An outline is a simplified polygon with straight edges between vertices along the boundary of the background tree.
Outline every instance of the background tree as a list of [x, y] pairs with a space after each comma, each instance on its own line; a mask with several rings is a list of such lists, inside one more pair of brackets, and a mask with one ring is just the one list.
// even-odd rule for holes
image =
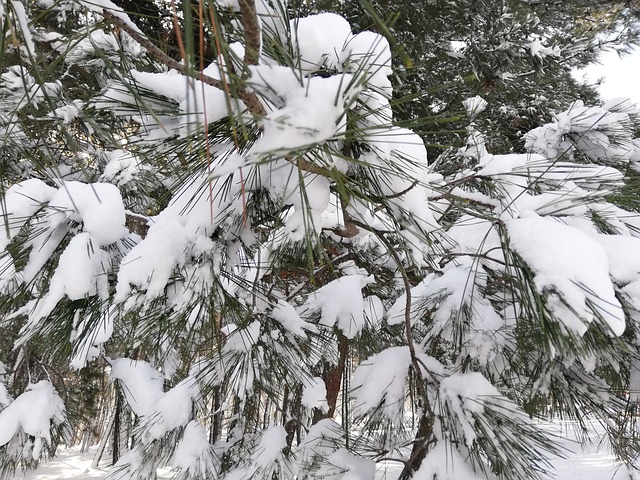
[[[586, 430], [585, 415], [600, 419], [612, 435], [617, 454], [633, 467], [638, 445], [631, 415], [637, 388], [638, 216], [623, 208], [625, 171], [639, 161], [638, 110], [625, 100], [589, 107], [577, 101], [523, 135], [525, 153], [505, 153], [490, 102], [464, 91], [466, 70], [503, 66], [502, 73], [524, 72], [527, 55], [514, 47], [510, 71], [497, 50], [484, 62], [479, 56], [502, 30], [494, 25], [518, 25], [503, 4], [499, 18], [475, 19], [470, 28], [484, 32], [477, 55], [438, 90], [430, 88], [426, 112], [411, 113], [405, 101], [393, 95], [393, 74], [388, 26], [375, 21], [377, 32], [355, 30], [343, 17], [330, 13], [298, 17], [300, 8], [276, 2], [181, 2], [167, 11], [160, 6], [135, 7], [135, 22], [113, 2], [64, 1], [2, 4], [3, 32], [0, 130], [3, 168], [0, 304], [3, 331], [0, 378], [0, 471], [5, 477], [54, 453], [57, 443], [100, 440], [99, 456], [110, 444], [113, 478], [155, 478], [158, 467], [171, 466], [183, 478], [373, 478], [377, 461], [401, 461], [401, 478], [443, 478], [453, 468], [472, 477], [531, 478], [545, 471], [545, 458], [558, 448], [529, 417], [548, 409], [576, 418]], [[424, 140], [412, 130], [448, 117], [457, 85], [466, 141], [428, 162]], [[99, 423], [85, 421], [96, 412], [89, 407], [99, 390], [103, 396]], [[471, 41], [464, 24], [448, 41]], [[414, 55], [408, 48], [398, 54], [404, 63]]]
[[[300, 2], [300, 8], [316, 11], [337, 11], [360, 29], [378, 31], [390, 40], [394, 51], [395, 114], [400, 120], [412, 122], [413, 128], [423, 134], [432, 159], [449, 147], [458, 147], [465, 139], [464, 115], [455, 117], [461, 112], [461, 102], [466, 98], [481, 94], [488, 102], [488, 115], [478, 120], [493, 151], [500, 153], [522, 150], [521, 134], [551, 120], [552, 114], [566, 109], [577, 99], [587, 102], [597, 101], [596, 91], [573, 78], [572, 71], [595, 61], [599, 52], [606, 48], [614, 48], [623, 54], [637, 39], [640, 6], [635, 2], [541, 1], [437, 1], [429, 2], [345, 1], [322, 0], [315, 2]], [[418, 127], [416, 119], [424, 119], [425, 124]]]

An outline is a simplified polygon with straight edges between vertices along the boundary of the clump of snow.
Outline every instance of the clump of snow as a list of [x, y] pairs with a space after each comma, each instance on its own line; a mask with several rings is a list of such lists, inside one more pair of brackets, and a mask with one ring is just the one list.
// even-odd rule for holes
[[73, 64], [80, 64], [86, 61], [87, 63], [94, 62], [104, 62], [101, 60], [95, 60], [96, 51], [107, 52], [114, 52], [119, 50], [119, 39], [112, 33], [108, 33], [101, 29], [96, 29], [88, 34], [87, 36], [82, 38], [79, 42], [75, 42], [69, 46], [69, 50], [64, 58], [66, 63]]
[[561, 53], [560, 47], [557, 46], [551, 47], [544, 46], [539, 38], [537, 38], [525, 45], [529, 49], [532, 56], [540, 58], [544, 58], [548, 56], [559, 57]]
[[163, 375], [148, 363], [143, 361], [135, 361], [124, 357], [109, 361], [111, 368], [111, 378], [120, 381], [128, 404], [135, 414], [142, 418], [136, 430], [136, 434], [144, 444], [148, 444], [163, 437], [166, 433], [186, 425], [192, 420], [193, 412], [193, 402], [199, 395], [200, 391], [195, 378], [189, 376], [165, 393], [163, 389]]
[[604, 248], [608, 258], [610, 269], [610, 275], [615, 282], [621, 284], [627, 284], [640, 279], [640, 238], [621, 235], [598, 235], [593, 238]]
[[382, 301], [377, 295], [371, 295], [364, 298], [364, 310], [365, 318], [367, 322], [370, 327], [374, 327], [378, 325], [381, 321], [384, 315], [384, 306]]
[[440, 441], [429, 451], [423, 460], [420, 468], [414, 474], [414, 478], [422, 479], [453, 480], [479, 480], [485, 477], [477, 474], [476, 474], [464, 458], [458, 451], [456, 447], [448, 442]]
[[128, 232], [125, 226], [125, 211], [121, 195], [117, 187], [107, 183], [93, 183], [89, 184], [75, 181], [64, 182], [49, 201], [49, 210], [53, 212], [50, 218], [51, 225], [61, 221], [60, 217], [69, 219], [83, 224], [84, 231], [90, 233], [92, 240], [96, 242], [97, 246], [106, 246], [114, 243], [125, 236]]
[[546, 295], [548, 307], [557, 318], [569, 331], [582, 335], [587, 331], [589, 323], [600, 318], [609, 328], [612, 334], [619, 336], [624, 332], [625, 326], [624, 312], [617, 298], [609, 276], [610, 265], [606, 252], [598, 242], [578, 229], [541, 217], [513, 219], [508, 225], [511, 246], [518, 253], [534, 272], [535, 276], [534, 280], [538, 293]]
[[3, 199], [0, 203], [0, 250], [4, 249], [10, 241], [20, 230], [30, 218], [35, 213], [47, 203], [54, 195], [56, 190], [38, 179], [29, 179], [12, 185], [7, 190]]
[[341, 426], [334, 420], [330, 418], [326, 418], [311, 426], [309, 430], [297, 449], [295, 457], [300, 468], [313, 463], [312, 457], [317, 457], [326, 458], [332, 451], [336, 450], [336, 446], [339, 442], [341, 438]]
[[452, 374], [442, 379], [439, 386], [438, 394], [440, 401], [437, 405], [439, 409], [447, 408], [455, 417], [458, 426], [463, 434], [465, 443], [468, 447], [472, 447], [477, 434], [475, 425], [476, 417], [484, 412], [486, 403], [507, 405], [499, 391], [481, 374], [476, 372], [462, 374]]
[[325, 383], [321, 377], [313, 377], [304, 385], [302, 397], [301, 401], [304, 406], [310, 409], [317, 408], [325, 412], [329, 409], [326, 396], [327, 396], [327, 392]]
[[103, 169], [102, 178], [106, 180], [113, 181], [119, 186], [127, 184], [135, 178], [135, 175], [144, 169], [139, 160], [130, 152], [121, 149], [119, 150], [115, 150], [109, 153], [109, 160], [107, 164]]
[[141, 440], [145, 443], [160, 439], [167, 433], [188, 423], [192, 417], [192, 407], [193, 401], [199, 394], [199, 388], [197, 383], [193, 377], [188, 377], [180, 382], [174, 387], [162, 394], [152, 407], [152, 411], [148, 411], [140, 426], [141, 436]]
[[302, 320], [300, 316], [292, 305], [284, 300], [280, 299], [270, 315], [287, 330], [293, 334], [302, 337], [306, 336], [306, 331], [315, 330], [314, 326]]
[[368, 87], [372, 88], [386, 96], [390, 98], [392, 91], [391, 81], [387, 78], [392, 74], [391, 63], [391, 53], [388, 41], [381, 35], [377, 33], [369, 31], [364, 31], [348, 38], [344, 47], [344, 49], [340, 55], [340, 60], [345, 70], [355, 75], [362, 74]]
[[269, 476], [268, 472], [271, 472], [274, 464], [282, 459], [282, 451], [287, 445], [287, 432], [283, 426], [277, 425], [263, 430], [260, 434], [260, 440], [253, 448], [247, 464], [228, 473], [225, 478], [229, 480], [241, 480], [260, 477], [260, 475]]
[[[381, 35], [370, 31], [366, 31], [353, 35], [349, 23], [342, 17], [336, 14], [324, 12], [291, 21], [292, 43], [292, 49], [299, 57], [299, 65], [301, 73], [308, 74], [324, 69], [336, 73], [348, 72], [359, 78], [371, 88], [381, 93], [387, 97], [391, 96], [391, 84], [388, 77], [392, 73], [391, 66], [391, 53], [387, 39]], [[330, 31], [331, 35], [326, 34]]]
[[302, 87], [305, 83], [306, 79], [300, 76], [298, 71], [285, 66], [264, 64], [248, 66], [251, 72], [250, 83], [251, 88], [265, 100], [267, 111], [272, 111], [275, 106], [275, 109], [285, 107], [287, 95], [291, 92]]
[[[97, 322], [93, 322], [91, 318], [86, 318], [79, 323], [74, 329], [73, 340], [76, 340], [73, 357], [70, 362], [71, 368], [80, 369], [84, 367], [86, 363], [92, 360], [98, 356], [100, 352], [98, 347], [110, 339], [113, 332], [113, 319], [110, 310], [106, 310], [101, 313]], [[80, 337], [79, 341], [76, 339]]]
[[286, 95], [286, 105], [270, 112], [261, 120], [263, 128], [263, 135], [252, 148], [250, 155], [258, 160], [262, 155], [319, 144], [335, 136], [338, 131], [344, 127], [345, 104], [348, 100], [347, 95], [354, 95], [350, 75], [345, 74], [326, 78], [318, 77], [305, 78], [305, 84], [289, 91]]
[[109, 269], [109, 258], [107, 253], [94, 244], [92, 237], [89, 233], [83, 232], [73, 237], [61, 255], [56, 269], [52, 277], [47, 294], [37, 302], [37, 307], [31, 316], [35, 319], [40, 319], [49, 315], [61, 299], [66, 296], [71, 300], [77, 300], [98, 294], [102, 300], [108, 298], [108, 290], [107, 273]]
[[163, 379], [161, 374], [147, 362], [128, 359], [127, 357], [110, 360], [111, 370], [111, 378], [121, 381], [124, 387], [123, 389], [127, 402], [136, 415], [145, 415], [153, 412], [155, 405], [161, 397], [163, 393]]
[[462, 215], [447, 231], [447, 236], [454, 242], [455, 250], [464, 253], [478, 254], [485, 255], [489, 258], [494, 258], [499, 261], [503, 261], [503, 256], [501, 246], [501, 240], [495, 227], [491, 221], [469, 215]]
[[258, 340], [260, 336], [260, 322], [256, 320], [243, 329], [236, 329], [230, 334], [224, 347], [225, 352], [235, 352], [244, 353], [249, 352]]
[[83, 102], [80, 100], [74, 100], [67, 104], [57, 108], [49, 115], [53, 117], [61, 120], [64, 125], [68, 125], [70, 123], [79, 116], [83, 106]]
[[411, 130], [400, 127], [393, 126], [380, 130], [374, 129], [366, 133], [367, 141], [375, 151], [377, 156], [365, 155], [364, 159], [371, 162], [374, 167], [380, 164], [380, 159], [384, 162], [383, 166], [396, 170], [393, 175], [386, 174], [389, 178], [382, 185], [384, 195], [392, 195], [407, 190], [415, 180], [425, 180], [425, 176], [428, 172], [427, 151], [423, 140]]
[[[412, 325], [421, 321], [429, 328], [430, 334], [455, 343], [461, 332], [465, 334], [464, 352], [485, 365], [492, 361], [504, 340], [499, 332], [504, 326], [504, 321], [495, 310], [489, 300], [482, 295], [481, 291], [486, 283], [486, 276], [476, 268], [472, 259], [462, 257], [458, 263], [452, 262], [446, 265], [441, 275], [431, 274], [411, 290], [410, 320]], [[407, 295], [402, 293], [387, 312], [387, 321], [391, 326], [405, 322]]]
[[263, 431], [261, 439], [258, 446], [253, 454], [251, 455], [252, 463], [257, 467], [263, 468], [282, 458], [282, 451], [287, 445], [287, 433], [284, 427], [279, 425], [275, 425]]
[[359, 365], [354, 374], [352, 382], [352, 395], [355, 399], [354, 413], [355, 417], [361, 417], [381, 406], [381, 412], [391, 421], [398, 426], [401, 422], [405, 388], [405, 381], [411, 361], [408, 347], [392, 347], [370, 357]]
[[474, 118], [486, 109], [488, 102], [481, 97], [476, 95], [476, 96], [465, 99], [462, 103], [465, 108], [468, 117], [472, 119]]
[[576, 101], [569, 109], [556, 115], [553, 122], [534, 129], [524, 135], [525, 147], [530, 151], [543, 154], [548, 158], [552, 159], [570, 153], [575, 149], [581, 151], [589, 157], [595, 160], [600, 159], [610, 161], [628, 162], [635, 151], [632, 124], [632, 119], [638, 116], [638, 110], [629, 107], [630, 102], [620, 101], [616, 103], [609, 102], [600, 107], [585, 107], [582, 101]]
[[331, 282], [312, 293], [303, 307], [303, 311], [311, 313], [320, 310], [321, 312], [320, 324], [329, 327], [337, 325], [347, 338], [352, 339], [365, 327], [364, 302], [361, 288], [374, 281], [373, 276], [365, 277], [361, 275], [347, 275]]
[[207, 433], [203, 425], [193, 419], [186, 425], [183, 435], [176, 448], [172, 463], [174, 467], [193, 476], [204, 478], [208, 475], [212, 475], [215, 471], [215, 467], [213, 459], [212, 450], [207, 437]]
[[101, 14], [106, 11], [123, 21], [127, 26], [141, 35], [144, 36], [143, 32], [139, 29], [135, 23], [130, 20], [130, 19], [123, 9], [109, 0], [79, 0], [79, 2], [89, 10]]
[[18, 66], [14, 65], [7, 68], [5, 72], [1, 74], [3, 90], [8, 90], [16, 97], [13, 101], [16, 111], [28, 105], [37, 106], [48, 99], [57, 98], [60, 96], [62, 85], [59, 81], [41, 83], [36, 81], [34, 77], [22, 69]]
[[[132, 70], [129, 77], [118, 82], [114, 82], [99, 95], [91, 100], [91, 105], [97, 109], [109, 110], [113, 115], [133, 118], [146, 126], [141, 137], [151, 141], [176, 135], [185, 136], [199, 132], [206, 124], [215, 122], [229, 115], [229, 106], [233, 109], [239, 106], [242, 111], [242, 103], [238, 100], [228, 104], [223, 90], [181, 74], [174, 70], [167, 72], [144, 72]], [[139, 88], [153, 92], [156, 96], [147, 99], [142, 110], [129, 90]], [[173, 109], [177, 110], [176, 114], [169, 114]], [[208, 70], [215, 70], [212, 66]]]
[[41, 381], [27, 387], [27, 389], [4, 409], [0, 413], [0, 447], [6, 445], [21, 429], [25, 434], [35, 437], [32, 455], [34, 460], [39, 460], [42, 451], [43, 441], [50, 445], [51, 439], [50, 430], [51, 426], [61, 424], [65, 419], [65, 410], [64, 403], [49, 381]]
[[196, 131], [207, 123], [215, 122], [229, 115], [227, 104], [224, 91], [211, 85], [205, 84], [199, 80], [195, 80], [173, 71], [165, 73], [156, 73], [132, 71], [131, 74], [136, 83], [158, 94], [173, 100], [178, 103], [180, 111], [180, 135], [186, 135]]
[[176, 220], [168, 220], [151, 224], [145, 239], [128, 252], [121, 263], [118, 275], [118, 281], [114, 301], [121, 302], [127, 300], [131, 291], [131, 285], [135, 286], [141, 290], [145, 290], [148, 299], [152, 299], [162, 294], [175, 268], [183, 264], [185, 260], [186, 250], [189, 239], [184, 227]]
[[[342, 17], [333, 13], [320, 13], [291, 21], [292, 43], [293, 51], [300, 55], [300, 67], [306, 73], [312, 73], [324, 67], [331, 70], [337, 70], [340, 65], [339, 55], [342, 51], [347, 40], [351, 35], [351, 28], [348, 22]], [[331, 35], [326, 34], [331, 31]]]
[[339, 478], [343, 480], [374, 480], [376, 471], [376, 465], [374, 460], [356, 456], [350, 452], [345, 448], [340, 448], [327, 457], [327, 464], [320, 469], [320, 478], [330, 479]]

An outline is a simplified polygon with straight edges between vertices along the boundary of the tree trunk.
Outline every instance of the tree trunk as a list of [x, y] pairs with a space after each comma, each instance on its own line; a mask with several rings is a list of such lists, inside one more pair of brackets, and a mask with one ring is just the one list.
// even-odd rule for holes
[[115, 395], [116, 399], [113, 426], [112, 460], [112, 465], [115, 465], [119, 458], [120, 454], [120, 440], [121, 418], [122, 401], [117, 382], [116, 381], [115, 388]]
[[333, 366], [326, 364], [322, 376], [325, 383], [327, 391], [327, 401], [329, 409], [326, 413], [319, 409], [315, 409], [312, 423], [315, 424], [321, 420], [327, 418], [333, 418], [336, 409], [337, 401], [341, 388], [343, 374], [349, 350], [349, 340], [338, 330], [338, 351], [339, 357], [337, 365]]
[[419, 469], [428, 451], [429, 443], [433, 435], [433, 429], [434, 417], [430, 410], [426, 410], [423, 414], [420, 419], [410, 458], [406, 463], [400, 476], [399, 475], [399, 480], [406, 480], [412, 477], [413, 473]]
[[109, 421], [106, 428], [97, 450], [94, 456], [91, 467], [96, 470], [99, 466], [99, 463], [103, 455], [114, 424], [115, 414], [109, 416]]
[[223, 413], [221, 410], [221, 386], [215, 386], [213, 392], [213, 410], [214, 412], [213, 419], [210, 431], [210, 442], [214, 443], [221, 438], [222, 424], [222, 419]]

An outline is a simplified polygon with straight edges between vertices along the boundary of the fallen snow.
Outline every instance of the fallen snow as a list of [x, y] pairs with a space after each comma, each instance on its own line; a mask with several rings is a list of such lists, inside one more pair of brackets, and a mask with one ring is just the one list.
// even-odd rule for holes
[[[547, 432], [556, 436], [561, 445], [566, 449], [566, 458], [555, 457], [550, 460], [555, 472], [552, 478], [556, 480], [629, 480], [629, 475], [612, 456], [609, 444], [603, 436], [601, 428], [595, 422], [588, 438], [590, 443], [582, 445], [576, 440], [577, 436], [574, 423], [558, 421], [539, 425]], [[57, 457], [41, 465], [37, 470], [24, 473], [17, 472], [14, 480], [84, 480], [105, 479], [109, 469], [91, 469], [92, 459], [97, 447], [95, 446], [82, 453], [78, 447], [60, 448]], [[456, 459], [450, 456], [451, 452], [436, 448], [428, 458], [434, 459], [434, 464], [423, 463], [423, 472], [436, 471], [446, 475], [442, 480], [478, 480], [470, 476], [468, 466], [459, 464]], [[334, 425], [339, 436], [340, 427], [331, 420], [324, 420], [311, 429], [305, 441], [315, 440], [310, 451], [315, 450], [322, 454], [322, 441], [332, 435], [327, 429], [327, 425]], [[403, 466], [396, 462], [382, 462], [376, 465], [375, 480], [397, 480]], [[195, 456], [190, 459], [184, 458], [183, 467], [195, 462]], [[158, 477], [165, 479], [178, 478], [168, 473]], [[196, 440], [197, 435], [191, 439]], [[356, 476], [349, 478], [360, 478]], [[193, 427], [195, 433], [197, 429]]]

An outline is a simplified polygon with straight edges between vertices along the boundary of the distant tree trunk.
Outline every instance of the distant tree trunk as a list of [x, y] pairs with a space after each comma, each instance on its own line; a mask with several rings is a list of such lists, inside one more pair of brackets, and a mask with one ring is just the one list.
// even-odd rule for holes
[[106, 428], [104, 433], [101, 439], [97, 450], [94, 456], [91, 467], [94, 469], [98, 468], [100, 460], [101, 460], [109, 438], [114, 424], [115, 414], [111, 414]]
[[282, 405], [282, 423], [285, 424], [288, 420], [287, 411], [288, 413], [289, 401], [289, 394], [290, 390], [288, 385], [285, 385], [284, 388], [283, 398]]
[[270, 425], [270, 419], [271, 401], [269, 396], [266, 397], [264, 412], [263, 413], [263, 417], [262, 428], [265, 429]]
[[210, 431], [210, 442], [215, 443], [219, 439], [221, 435], [222, 425], [222, 416], [223, 414], [221, 410], [221, 386], [216, 386], [213, 390], [213, 409], [214, 413]]
[[115, 408], [113, 424], [113, 432], [112, 455], [112, 465], [115, 465], [119, 458], [120, 454], [120, 440], [121, 418], [122, 401], [117, 382], [115, 384], [115, 395], [116, 399], [115, 404]]

